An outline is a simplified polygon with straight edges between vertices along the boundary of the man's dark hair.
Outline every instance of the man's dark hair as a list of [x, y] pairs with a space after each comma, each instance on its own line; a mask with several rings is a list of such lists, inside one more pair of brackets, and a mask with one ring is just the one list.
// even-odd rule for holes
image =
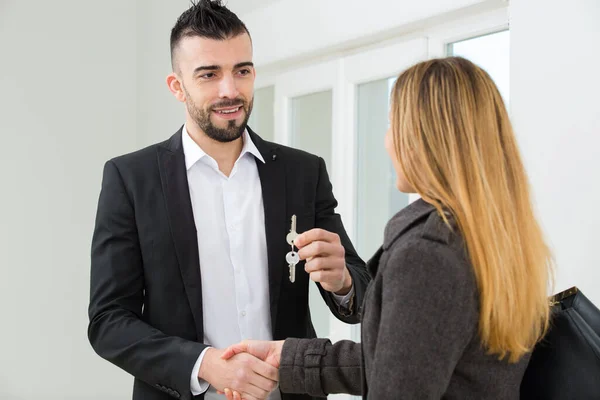
[[171, 31], [170, 41], [171, 61], [174, 65], [174, 53], [179, 43], [183, 38], [193, 36], [217, 40], [224, 40], [246, 33], [250, 36], [249, 32], [244, 23], [231, 11], [222, 4], [221, 0], [202, 0], [192, 1], [192, 4], [178, 19]]

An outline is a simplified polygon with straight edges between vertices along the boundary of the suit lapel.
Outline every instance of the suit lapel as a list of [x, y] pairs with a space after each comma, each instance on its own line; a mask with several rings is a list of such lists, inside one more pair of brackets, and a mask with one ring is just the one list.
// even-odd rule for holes
[[158, 160], [162, 186], [165, 197], [167, 210], [177, 258], [186, 293], [194, 319], [199, 342], [203, 342], [203, 326], [201, 280], [197, 236], [190, 197], [185, 161], [181, 139], [181, 128], [170, 140], [167, 146], [158, 148]]
[[262, 190], [265, 221], [265, 228], [268, 256], [270, 305], [271, 321], [273, 333], [275, 332], [277, 312], [283, 275], [285, 268], [284, 262], [286, 253], [286, 243], [285, 238], [288, 228], [286, 224], [286, 181], [284, 160], [280, 157], [277, 145], [264, 141], [248, 128], [250, 137], [265, 160], [264, 165], [260, 160], [256, 160]]

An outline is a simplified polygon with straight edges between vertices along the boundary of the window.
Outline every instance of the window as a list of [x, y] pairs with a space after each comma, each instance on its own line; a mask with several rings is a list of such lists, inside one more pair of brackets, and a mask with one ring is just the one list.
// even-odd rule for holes
[[470, 60], [485, 70], [489, 74], [496, 84], [508, 108], [509, 102], [509, 71], [510, 49], [510, 34], [508, 30], [503, 31], [476, 37], [448, 44], [447, 51], [449, 55], [460, 56]]
[[262, 88], [256, 89], [254, 93], [254, 99], [253, 108], [248, 123], [249, 127], [265, 140], [270, 141], [274, 141], [274, 86], [268, 86]]

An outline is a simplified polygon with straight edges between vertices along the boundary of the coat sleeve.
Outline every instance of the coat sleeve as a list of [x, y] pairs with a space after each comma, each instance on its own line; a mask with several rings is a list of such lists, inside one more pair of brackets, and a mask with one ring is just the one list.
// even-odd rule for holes
[[166, 335], [141, 320], [145, 285], [142, 258], [136, 226], [134, 208], [115, 162], [110, 161], [105, 164], [91, 251], [91, 276], [88, 336], [93, 349], [102, 357], [150, 385], [175, 397], [191, 399], [190, 378], [195, 362], [206, 345]]
[[340, 393], [346, 393], [360, 395], [362, 378], [361, 371], [361, 344], [345, 340], [332, 344], [328, 339], [286, 339], [282, 351], [280, 367], [280, 390], [285, 393], [305, 393], [312, 396], [325, 397], [329, 394]]

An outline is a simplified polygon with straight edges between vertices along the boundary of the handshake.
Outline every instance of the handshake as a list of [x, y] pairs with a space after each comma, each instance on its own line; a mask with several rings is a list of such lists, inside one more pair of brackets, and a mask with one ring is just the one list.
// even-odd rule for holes
[[231, 346], [225, 350], [209, 349], [205, 355], [205, 359], [202, 363], [198, 377], [208, 382], [216, 389], [219, 394], [224, 394], [228, 400], [259, 400], [266, 399], [272, 391], [277, 390], [279, 379], [279, 370], [281, 353], [284, 341], [251, 341], [242, 342]]

